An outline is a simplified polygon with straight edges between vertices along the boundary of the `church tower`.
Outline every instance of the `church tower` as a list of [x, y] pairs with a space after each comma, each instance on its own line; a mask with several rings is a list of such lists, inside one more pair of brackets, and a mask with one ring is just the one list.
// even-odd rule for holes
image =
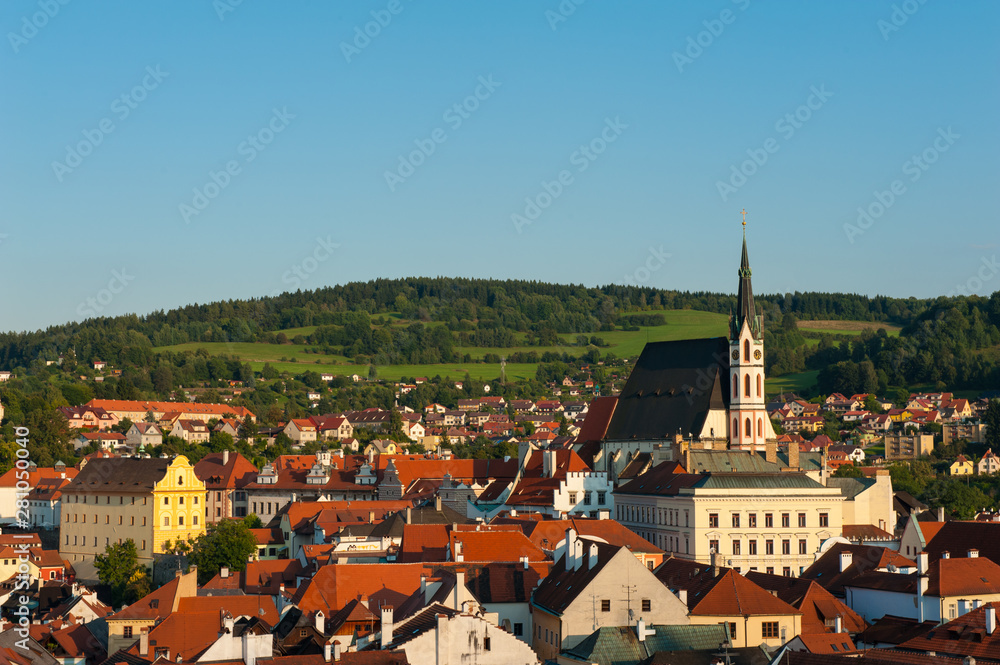
[[741, 263], [738, 273], [740, 278], [736, 312], [730, 315], [730, 332], [729, 336], [731, 393], [729, 423], [729, 448], [735, 450], [764, 451], [767, 440], [776, 438], [766, 411], [764, 392], [764, 377], [762, 317], [756, 313], [751, 283], [751, 270], [747, 251], [745, 211], [743, 225], [744, 232]]

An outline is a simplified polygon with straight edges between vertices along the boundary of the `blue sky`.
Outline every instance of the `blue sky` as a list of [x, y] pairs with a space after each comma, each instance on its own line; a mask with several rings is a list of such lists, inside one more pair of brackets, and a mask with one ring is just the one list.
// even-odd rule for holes
[[97, 314], [112, 315], [378, 278], [418, 275], [517, 278], [598, 285], [623, 282], [672, 289], [735, 292], [740, 244], [740, 209], [745, 209], [757, 293], [816, 290], [919, 297], [1000, 290], [996, 215], [1000, 43], [994, 38], [1000, 5], [986, 1], [771, 3], [751, 0], [680, 3], [553, 0], [449, 3], [414, 0], [320, 3], [254, 1], [103, 3], [8, 0], [0, 5], [4, 42], [0, 47], [0, 268], [4, 276], [2, 329], [31, 329]]

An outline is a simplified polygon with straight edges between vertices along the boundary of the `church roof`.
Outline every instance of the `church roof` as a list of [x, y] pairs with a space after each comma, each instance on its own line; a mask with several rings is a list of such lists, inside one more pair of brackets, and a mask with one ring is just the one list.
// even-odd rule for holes
[[605, 440], [650, 439], [662, 439], [672, 437], [679, 432], [685, 436], [700, 433], [710, 409], [727, 409], [729, 404], [729, 381], [727, 363], [729, 343], [724, 337], [648, 343], [639, 357], [619, 397], [605, 436]]
[[737, 310], [732, 320], [731, 338], [737, 339], [744, 322], [749, 322], [752, 335], [758, 340], [761, 336], [761, 330], [760, 321], [756, 313], [751, 283], [751, 270], [749, 262], [745, 233], [744, 233], [741, 262], [738, 273], [740, 278], [737, 300]]

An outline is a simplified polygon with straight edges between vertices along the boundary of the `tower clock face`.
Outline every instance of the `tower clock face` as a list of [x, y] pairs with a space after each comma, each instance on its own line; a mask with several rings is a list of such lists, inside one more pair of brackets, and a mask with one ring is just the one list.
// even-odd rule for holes
[[736, 350], [733, 350], [731, 355], [733, 360], [739, 360], [740, 358], [740, 352], [737, 348]]
[[759, 349], [754, 351], [754, 358], [759, 361], [762, 357], [762, 353]]

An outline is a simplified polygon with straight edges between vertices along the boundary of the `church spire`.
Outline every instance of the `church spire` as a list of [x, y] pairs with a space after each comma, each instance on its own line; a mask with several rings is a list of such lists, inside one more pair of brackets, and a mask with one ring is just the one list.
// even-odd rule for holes
[[761, 339], [761, 321], [756, 313], [751, 282], [751, 272], [746, 241], [746, 213], [745, 209], [741, 212], [743, 216], [743, 239], [741, 263], [738, 273], [740, 279], [737, 298], [737, 314], [732, 318], [731, 339], [737, 339], [744, 323], [748, 322], [752, 334], [755, 339]]

